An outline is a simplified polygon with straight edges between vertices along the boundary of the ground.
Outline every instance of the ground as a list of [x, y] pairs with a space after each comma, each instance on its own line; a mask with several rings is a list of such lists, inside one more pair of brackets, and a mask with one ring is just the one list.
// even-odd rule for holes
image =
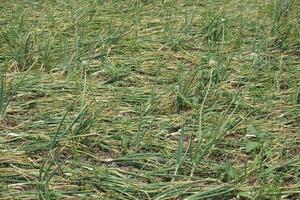
[[2, 1], [0, 8], [0, 199], [185, 199], [189, 200], [208, 199], [299, 199], [300, 193], [300, 0], [267, 0], [263, 1], [241, 0], [161, 0], [110, 0], [20, 1], [16, 0]]

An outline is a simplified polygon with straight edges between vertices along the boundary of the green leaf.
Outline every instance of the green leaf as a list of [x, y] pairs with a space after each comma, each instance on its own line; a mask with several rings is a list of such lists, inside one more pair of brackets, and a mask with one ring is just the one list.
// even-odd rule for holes
[[259, 144], [260, 143], [256, 142], [249, 141], [246, 145], [246, 152], [248, 152], [248, 153], [256, 149], [259, 145]]
[[0, 115], [4, 114], [2, 113], [4, 110], [4, 103], [5, 99], [4, 94], [4, 89], [5, 85], [4, 87], [5, 74], [4, 69], [2, 67], [1, 65], [0, 72]]
[[239, 197], [250, 198], [251, 200], [251, 196], [252, 197], [250, 193], [243, 191], [239, 192], [238, 195]]
[[251, 134], [256, 135], [257, 135], [257, 131], [255, 127], [251, 125], [249, 125], [248, 128], [248, 130]]
[[259, 139], [263, 139], [267, 137], [268, 136], [267, 132], [259, 132], [258, 131], [257, 136]]

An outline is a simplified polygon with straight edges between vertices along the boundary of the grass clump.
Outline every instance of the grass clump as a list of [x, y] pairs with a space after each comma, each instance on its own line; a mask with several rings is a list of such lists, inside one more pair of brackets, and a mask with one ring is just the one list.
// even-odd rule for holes
[[300, 194], [300, 181], [299, 177], [300, 87], [299, 2], [290, 0], [262, 1], [143, 1], [93, 1], [12, 1], [4, 1], [0, 6], [0, 188], [0, 199], [229, 199], [297, 199]]

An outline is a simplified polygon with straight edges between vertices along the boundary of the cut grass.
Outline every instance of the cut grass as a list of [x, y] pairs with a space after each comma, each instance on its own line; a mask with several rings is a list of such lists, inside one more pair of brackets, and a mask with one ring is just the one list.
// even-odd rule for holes
[[300, 43], [300, 2], [291, 0], [247, 1], [115, 1], [19, 1], [11, 0], [0, 4], [0, 113], [0, 199], [225, 199], [297, 199], [300, 194], [300, 117]]

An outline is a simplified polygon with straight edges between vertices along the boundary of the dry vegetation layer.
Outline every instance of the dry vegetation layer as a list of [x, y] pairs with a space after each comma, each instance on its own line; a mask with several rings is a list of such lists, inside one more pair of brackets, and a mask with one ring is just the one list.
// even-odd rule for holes
[[186, 0], [134, 0], [94, 0], [34, 1], [0, 0], [0, 173], [0, 199], [192, 199], [297, 199], [300, 194], [300, 49], [300, 0], [268, 0], [264, 1], [240, 0], [206, 0], [202, 1]]

